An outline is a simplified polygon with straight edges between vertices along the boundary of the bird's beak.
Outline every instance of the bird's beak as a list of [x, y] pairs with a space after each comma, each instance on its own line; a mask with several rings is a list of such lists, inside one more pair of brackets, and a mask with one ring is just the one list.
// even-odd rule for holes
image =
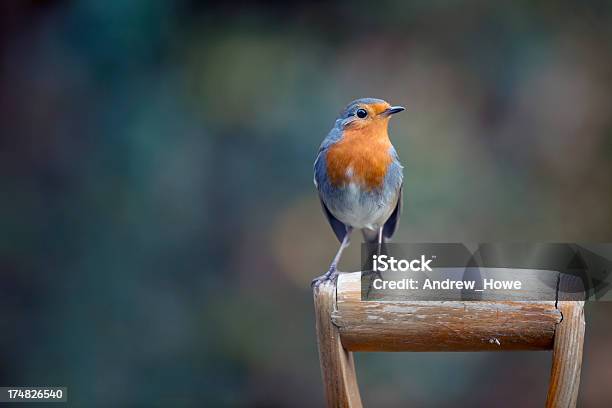
[[384, 116], [388, 116], [401, 112], [405, 110], [405, 108], [401, 106], [393, 106], [380, 113]]

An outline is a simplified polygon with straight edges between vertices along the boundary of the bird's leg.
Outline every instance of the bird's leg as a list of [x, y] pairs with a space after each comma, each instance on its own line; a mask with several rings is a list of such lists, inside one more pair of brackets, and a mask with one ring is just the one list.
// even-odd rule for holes
[[[380, 227], [378, 231], [378, 236], [377, 249], [376, 253], [378, 257], [382, 254], [383, 232], [383, 227]], [[381, 272], [377, 270], [376, 271], [372, 271], [376, 278], [383, 279]], [[371, 283], [366, 294], [366, 297], [369, 296], [370, 292], [372, 288], [372, 284]], [[375, 278], [372, 278], [371, 282], [373, 282]]]
[[[383, 234], [383, 227], [380, 227], [377, 232], [377, 240], [375, 244], [376, 245], [374, 248], [374, 242], [369, 240], [370, 244], [366, 247], [374, 250], [372, 252], [367, 254], [367, 255], [371, 260], [374, 255], [379, 256], [383, 255], [382, 254]], [[374, 270], [366, 272], [371, 273], [376, 272], [377, 277], [381, 277], [381, 276], [379, 271], [372, 271]], [[368, 241], [368, 238], [366, 238], [366, 241]]]
[[332, 274], [337, 273], [337, 266], [341, 258], [342, 252], [343, 254], [344, 249], [350, 245], [350, 237], [351, 229], [347, 227], [347, 232], [336, 255], [333, 260], [327, 273], [328, 274]]
[[344, 249], [349, 246], [350, 242], [350, 235], [352, 231], [352, 227], [347, 227], [347, 230], [343, 240], [338, 251], [335, 256], [330, 266], [328, 271], [323, 275], [317, 278], [312, 281], [311, 286], [317, 286], [321, 283], [328, 280], [335, 280], [338, 274], [337, 267]]

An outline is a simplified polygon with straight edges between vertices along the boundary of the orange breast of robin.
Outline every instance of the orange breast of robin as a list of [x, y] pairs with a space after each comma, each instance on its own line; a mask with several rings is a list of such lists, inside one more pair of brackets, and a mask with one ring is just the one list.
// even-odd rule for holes
[[345, 130], [342, 139], [329, 148], [326, 158], [327, 172], [330, 182], [336, 186], [342, 186], [352, 182], [356, 183], [366, 190], [376, 189], [382, 186], [389, 164], [393, 161], [390, 152], [391, 145], [386, 128], [386, 123], [368, 125], [362, 128]]

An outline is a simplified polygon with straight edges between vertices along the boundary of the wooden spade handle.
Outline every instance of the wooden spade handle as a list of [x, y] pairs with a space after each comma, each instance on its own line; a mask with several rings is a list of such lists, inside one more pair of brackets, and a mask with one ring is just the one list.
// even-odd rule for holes
[[553, 350], [553, 360], [547, 407], [575, 407], [578, 393], [585, 323], [583, 310], [584, 302], [574, 301], [385, 301], [361, 301], [360, 273], [342, 273], [336, 282], [328, 281], [313, 288], [319, 354], [328, 407], [362, 407], [354, 366], [352, 351], [458, 351]]

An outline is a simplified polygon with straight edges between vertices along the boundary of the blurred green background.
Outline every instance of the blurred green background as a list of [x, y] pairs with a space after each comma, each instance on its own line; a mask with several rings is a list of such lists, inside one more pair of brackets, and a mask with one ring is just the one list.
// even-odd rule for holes
[[[343, 106], [356, 97], [379, 97], [408, 108], [392, 120], [390, 134], [405, 166], [405, 206], [397, 242], [514, 241], [591, 242], [612, 241], [612, 3], [605, 1], [424, 2], [207, 2], [159, 0], [105, 1], [20, 1], [0, 2], [0, 109], [0, 385], [68, 385], [71, 406], [317, 407], [323, 403], [309, 280], [325, 271], [338, 245], [322, 214], [312, 182], [312, 164], [319, 145]], [[543, 406], [550, 367], [550, 353], [369, 354], [356, 356], [363, 401], [367, 407], [488, 407]], [[612, 304], [588, 304], [586, 345], [579, 407], [612, 407]], [[356, 270], [359, 262], [359, 245], [351, 246], [340, 269]]]

